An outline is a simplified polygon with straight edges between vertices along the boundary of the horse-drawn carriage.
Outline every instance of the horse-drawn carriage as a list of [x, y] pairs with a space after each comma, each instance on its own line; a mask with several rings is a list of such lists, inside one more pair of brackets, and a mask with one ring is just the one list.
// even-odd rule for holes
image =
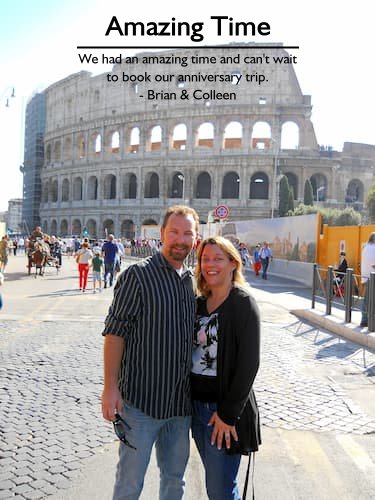
[[43, 277], [46, 265], [56, 268], [57, 272], [59, 271], [59, 262], [57, 257], [51, 254], [50, 245], [45, 241], [41, 238], [37, 238], [33, 239], [30, 238], [27, 249], [28, 266], [28, 273], [30, 276], [32, 267], [35, 267], [35, 279], [38, 274]]

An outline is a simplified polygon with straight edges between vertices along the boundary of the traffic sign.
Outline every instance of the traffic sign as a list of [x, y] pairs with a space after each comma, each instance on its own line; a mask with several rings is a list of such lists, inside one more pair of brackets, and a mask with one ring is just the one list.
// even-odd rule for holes
[[224, 219], [228, 217], [229, 215], [229, 208], [225, 205], [219, 205], [215, 210], [215, 214], [217, 218], [222, 219]]

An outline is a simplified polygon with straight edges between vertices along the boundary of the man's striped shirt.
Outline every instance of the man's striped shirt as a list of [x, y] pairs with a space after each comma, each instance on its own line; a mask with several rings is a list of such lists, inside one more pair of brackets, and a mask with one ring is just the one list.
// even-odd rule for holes
[[127, 268], [119, 277], [114, 292], [114, 298], [106, 319], [103, 335], [109, 334], [123, 337], [125, 341], [125, 348], [120, 372], [119, 385], [123, 400], [154, 418], [168, 418], [176, 416], [185, 416], [191, 414], [189, 377], [191, 368], [195, 304], [191, 272], [185, 269], [181, 277], [161, 254], [157, 254]]

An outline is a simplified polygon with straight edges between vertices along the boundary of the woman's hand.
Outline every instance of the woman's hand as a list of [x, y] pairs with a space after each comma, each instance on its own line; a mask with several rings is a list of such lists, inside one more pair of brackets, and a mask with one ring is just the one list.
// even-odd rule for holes
[[231, 445], [231, 436], [236, 441], [238, 441], [238, 438], [235, 426], [231, 426], [224, 423], [217, 414], [217, 412], [214, 412], [210, 420], [208, 425], [214, 427], [211, 438], [211, 444], [213, 445], [217, 444], [217, 448], [220, 450], [222, 446], [224, 438], [224, 443], [227, 449], [229, 449]]

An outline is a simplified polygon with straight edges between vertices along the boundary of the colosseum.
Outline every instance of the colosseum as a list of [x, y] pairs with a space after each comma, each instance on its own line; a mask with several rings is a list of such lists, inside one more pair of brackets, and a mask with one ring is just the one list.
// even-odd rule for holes
[[[226, 204], [230, 210], [230, 220], [242, 220], [277, 216], [279, 181], [284, 174], [293, 188], [295, 200], [303, 200], [305, 180], [311, 179], [314, 196], [322, 205], [340, 207], [352, 205], [361, 210], [367, 192], [372, 184], [375, 161], [375, 146], [345, 142], [342, 153], [318, 144], [311, 118], [311, 96], [302, 93], [292, 64], [261, 63], [265, 52], [270, 56], [289, 57], [285, 48], [262, 48], [253, 43], [250, 48], [238, 48], [234, 45], [203, 50], [183, 49], [160, 52], [143, 52], [114, 65], [111, 73], [94, 76], [85, 70], [69, 76], [46, 89], [46, 125], [44, 141], [44, 163], [41, 174], [42, 194], [40, 213], [43, 229], [55, 235], [81, 234], [85, 227], [91, 236], [103, 237], [106, 231], [129, 238], [140, 234], [141, 226], [159, 224], [165, 207], [183, 202], [196, 208], [203, 224], [217, 205]], [[148, 64], [147, 56], [171, 56], [172, 64]], [[194, 75], [223, 75], [222, 81], [193, 82]], [[191, 65], [193, 55], [200, 61]], [[216, 63], [225, 57], [226, 64]], [[181, 100], [182, 93], [190, 98]]]

